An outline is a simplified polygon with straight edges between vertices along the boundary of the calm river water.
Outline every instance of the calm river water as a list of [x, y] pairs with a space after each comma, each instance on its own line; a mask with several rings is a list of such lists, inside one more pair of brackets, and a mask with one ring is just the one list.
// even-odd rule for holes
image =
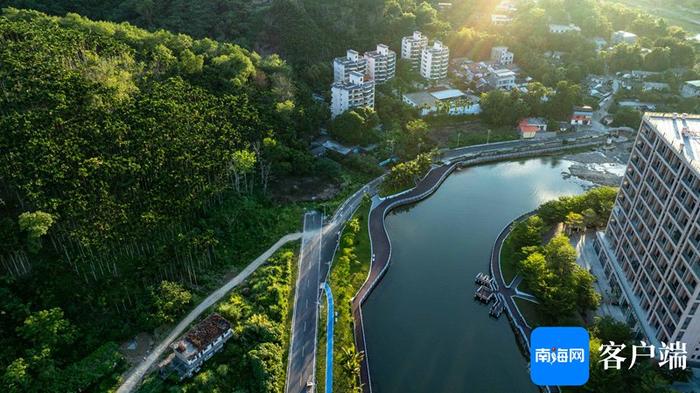
[[536, 387], [530, 383], [525, 359], [520, 353], [505, 314], [497, 321], [488, 317], [488, 308], [473, 300], [474, 278], [478, 272], [487, 272], [491, 248], [498, 234], [512, 219], [550, 199], [583, 192], [584, 183], [574, 178], [564, 179], [561, 173], [572, 163], [552, 158], [493, 164], [465, 169], [450, 176], [433, 196], [405, 210], [395, 211], [387, 217], [386, 224], [392, 244], [392, 261], [385, 277], [367, 300], [363, 309], [373, 391], [379, 393], [537, 392]]

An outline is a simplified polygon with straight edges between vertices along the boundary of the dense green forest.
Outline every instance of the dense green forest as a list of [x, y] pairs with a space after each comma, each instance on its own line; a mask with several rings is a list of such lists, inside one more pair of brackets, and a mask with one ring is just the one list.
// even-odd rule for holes
[[234, 334], [223, 349], [204, 365], [202, 370], [190, 379], [180, 382], [175, 373], [164, 381], [155, 373], [149, 376], [138, 393], [179, 392], [185, 393], [206, 392], [243, 392], [280, 393], [284, 391], [286, 360], [286, 352], [289, 347], [290, 334], [288, 323], [292, 317], [293, 291], [297, 255], [292, 247], [286, 246], [268, 259], [267, 264], [252, 274], [243, 285], [237, 288], [215, 308], [217, 312], [231, 322]]
[[209, 38], [237, 43], [243, 47], [262, 53], [278, 53], [295, 66], [301, 76], [318, 90], [325, 91], [332, 78], [330, 59], [344, 54], [348, 46], [363, 51], [373, 48], [378, 42], [384, 42], [395, 48], [399, 47], [401, 38], [416, 29], [420, 29], [431, 36], [442, 37], [448, 32], [449, 24], [439, 17], [437, 10], [428, 2], [417, 0], [339, 0], [335, 1], [317, 0], [259, 0], [255, 1], [233, 0], [205, 0], [194, 2], [182, 0], [80, 0], [0, 0], [0, 7], [9, 6], [35, 9], [57, 15], [73, 12], [95, 19], [118, 21], [128, 21], [138, 26], [149, 29], [163, 29], [188, 34], [198, 38]]
[[[316, 131], [326, 113], [292, 77], [290, 67], [277, 56], [262, 57], [236, 45], [161, 31], [150, 33], [127, 24], [91, 21], [74, 14], [59, 18], [32, 11], [5, 9], [0, 17], [0, 249], [0, 268], [3, 278], [0, 287], [0, 373], [3, 391], [50, 392], [105, 390], [120, 364], [113, 342], [171, 321], [184, 308], [167, 306], [166, 297], [190, 291], [196, 295], [217, 283], [222, 271], [242, 265], [282, 234], [298, 227], [300, 207], [276, 204], [268, 195], [275, 178], [307, 174], [316, 170], [314, 160], [306, 152], [307, 141]], [[162, 282], [177, 282], [176, 289]], [[91, 370], [93, 363], [107, 365]]]

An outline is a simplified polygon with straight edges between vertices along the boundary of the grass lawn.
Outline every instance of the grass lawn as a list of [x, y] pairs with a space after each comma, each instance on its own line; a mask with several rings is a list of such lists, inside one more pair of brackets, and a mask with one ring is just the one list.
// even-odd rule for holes
[[516, 140], [520, 138], [518, 132], [511, 128], [505, 129], [495, 129], [490, 132], [469, 132], [453, 134], [449, 137], [448, 147], [453, 148], [505, 141]]
[[502, 245], [500, 253], [500, 257], [501, 269], [505, 283], [508, 284], [511, 282], [517, 273], [517, 268], [518, 262], [516, 254], [510, 241], [510, 237], [506, 237]]
[[[364, 200], [352, 218], [359, 220], [359, 230], [354, 236], [352, 246], [352, 252], [355, 256], [354, 260], [349, 263], [349, 271], [344, 273], [339, 259], [345, 251], [342, 244], [335, 254], [329, 280], [333, 293], [335, 303], [336, 319], [334, 337], [334, 367], [333, 384], [335, 390], [344, 391], [351, 385], [353, 379], [359, 377], [350, 372], [342, 366], [342, 348], [354, 348], [354, 339], [353, 322], [350, 304], [350, 299], [356, 294], [368, 275], [371, 258], [371, 250], [368, 229], [368, 218], [371, 204], [370, 200]], [[341, 235], [341, 239], [348, 233], [352, 235], [351, 229], [346, 225]], [[325, 367], [325, 359], [323, 356], [318, 358], [319, 367]], [[319, 337], [319, 343], [325, 340], [325, 331]], [[326, 382], [317, 378], [317, 386]], [[317, 372], [317, 376], [323, 375], [323, 372]], [[325, 325], [325, 319], [319, 323]], [[322, 348], [325, 352], [325, 343]]]
[[325, 294], [323, 294], [319, 312], [318, 333], [316, 353], [316, 385], [314, 390], [319, 393], [325, 393], [326, 352], [326, 331], [327, 307], [325, 298]]
[[356, 236], [356, 241], [355, 252], [358, 258], [363, 263], [357, 264], [352, 264], [350, 273], [353, 279], [353, 288], [356, 292], [365, 280], [368, 274], [371, 260], [371, 247], [368, 229], [368, 223], [370, 207], [371, 203], [363, 203], [358, 209], [354, 217], [359, 219], [361, 230]]
[[522, 315], [530, 326], [533, 328], [544, 325], [543, 320], [538, 309], [539, 305], [524, 299], [515, 297], [513, 299], [519, 310]]

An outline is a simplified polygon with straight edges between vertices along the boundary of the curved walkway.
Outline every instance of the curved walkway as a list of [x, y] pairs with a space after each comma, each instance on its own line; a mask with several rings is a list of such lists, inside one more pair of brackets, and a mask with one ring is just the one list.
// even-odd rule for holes
[[217, 302], [242, 282], [263, 264], [281, 247], [289, 242], [299, 240], [303, 234], [299, 233], [286, 234], [281, 238], [272, 246], [247, 266], [237, 275], [207, 297], [173, 328], [166, 338], [160, 342], [150, 354], [140, 363], [136, 367], [132, 369], [127, 377], [118, 389], [116, 393], [125, 393], [133, 391], [138, 385], [147, 372], [175, 339], [180, 336], [189, 325], [206, 310], [211, 306]]
[[368, 224], [373, 259], [367, 279], [352, 300], [352, 310], [354, 322], [354, 333], [357, 352], [364, 352], [360, 373], [361, 381], [363, 385], [363, 392], [371, 392], [371, 379], [369, 371], [369, 360], [367, 354], [361, 306], [383, 276], [389, 265], [391, 254], [391, 247], [389, 238], [384, 225], [384, 219], [391, 210], [399, 206], [414, 203], [431, 195], [455, 168], [458, 164], [454, 163], [433, 168], [426, 175], [413, 189], [387, 198], [381, 201], [370, 213]]
[[327, 333], [326, 352], [325, 393], [332, 393], [333, 381], [333, 347], [334, 325], [334, 321], [335, 317], [333, 297], [331, 289], [327, 282], [324, 282], [323, 287], [325, 291], [327, 302]]
[[531, 211], [520, 216], [511, 222], [502, 230], [493, 246], [490, 261], [490, 271], [495, 280], [496, 289], [503, 295], [507, 312], [510, 319], [516, 328], [521, 334], [521, 341], [529, 353], [529, 339], [532, 329], [519, 311], [512, 297], [517, 295], [516, 290], [517, 285], [506, 284], [502, 273], [500, 259], [501, 249], [504, 241], [511, 231], [514, 225], [519, 222], [526, 219], [535, 213], [535, 211]]
[[[517, 291], [518, 282], [514, 285], [516, 278], [511, 283], [506, 284], [502, 274], [500, 256], [503, 243], [513, 228], [515, 224], [524, 220], [535, 214], [536, 210], [524, 214], [512, 221], [502, 230], [493, 246], [490, 261], [490, 271], [495, 280], [496, 289], [501, 293], [509, 319], [517, 332], [516, 336], [528, 355], [527, 356], [529, 361], [530, 345], [529, 341], [532, 330], [533, 330], [521, 313], [514, 300], [514, 297], [527, 298]], [[547, 386], [543, 388], [548, 392], [555, 393], [560, 392], [559, 388], [555, 386]]]
[[[537, 146], [533, 149], [510, 151], [503, 151], [505, 144], [497, 144], [497, 148], [493, 150], [491, 145], [480, 145], [443, 152], [442, 159], [448, 163], [441, 166], [432, 168], [426, 175], [413, 189], [385, 198], [371, 210], [368, 222], [369, 234], [373, 258], [367, 279], [352, 300], [352, 308], [356, 351], [364, 353], [360, 371], [360, 377], [364, 393], [372, 393], [372, 387], [361, 306], [382, 278], [390, 263], [391, 251], [390, 241], [384, 225], [384, 219], [391, 210], [399, 206], [414, 203], [431, 195], [454, 170], [458, 166], [483, 164], [492, 162], [530, 157], [560, 152], [575, 148], [599, 145], [602, 140], [598, 134], [589, 133], [579, 141], [569, 144], [564, 144], [564, 139], [558, 139], [554, 142], [533, 145], [519, 141], [512, 141], [514, 146], [506, 146], [510, 149]], [[509, 230], [512, 223], [503, 230], [499, 237], [500, 241], [493, 248], [500, 250], [501, 245]], [[518, 311], [521, 326], [527, 326], [528, 334], [522, 333], [527, 341], [530, 329]], [[500, 265], [496, 262], [502, 287], [507, 288], [500, 273]], [[511, 308], [506, 307], [507, 312], [513, 319]], [[480, 153], [478, 157], [471, 157], [475, 153]], [[512, 299], [508, 296], [508, 300], [513, 304]]]

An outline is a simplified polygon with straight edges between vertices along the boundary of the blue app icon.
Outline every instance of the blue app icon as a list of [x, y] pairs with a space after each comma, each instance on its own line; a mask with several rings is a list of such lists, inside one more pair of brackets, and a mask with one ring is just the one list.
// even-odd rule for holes
[[579, 386], [585, 384], [589, 377], [589, 335], [586, 329], [579, 327], [538, 327], [531, 333], [530, 346], [530, 373], [532, 382], [537, 385], [560, 386]]

